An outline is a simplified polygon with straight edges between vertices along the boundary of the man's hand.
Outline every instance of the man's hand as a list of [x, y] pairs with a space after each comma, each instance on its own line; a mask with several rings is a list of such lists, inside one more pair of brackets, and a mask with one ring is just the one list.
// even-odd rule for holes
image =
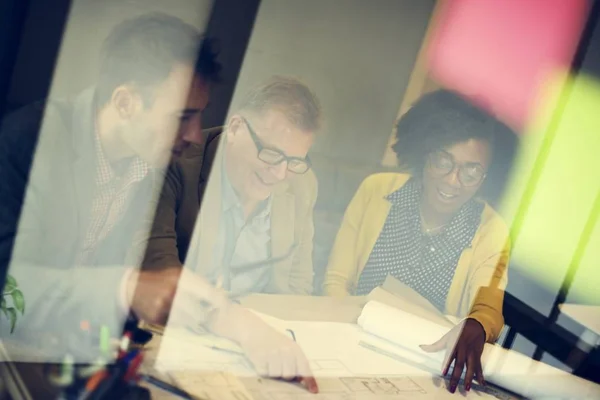
[[224, 292], [211, 286], [207, 281], [200, 276], [182, 267], [178, 266], [148, 271], [132, 271], [128, 279], [127, 288], [127, 300], [137, 317], [151, 323], [165, 325], [168, 319], [170, 326], [195, 326], [204, 323], [214, 308], [224, 307], [228, 301]]
[[309, 364], [300, 347], [290, 338], [276, 331], [250, 311], [229, 301], [224, 292], [211, 286], [208, 282], [196, 274], [180, 267], [174, 267], [153, 271], [133, 271], [128, 278], [127, 289], [128, 300], [137, 316], [147, 322], [164, 325], [168, 318], [169, 325], [182, 325], [195, 326], [202, 323], [215, 334], [231, 339], [239, 344], [260, 375], [268, 377], [302, 381], [309, 391], [313, 393], [318, 392], [317, 384], [310, 369]]
[[158, 270], [148, 271], [133, 271], [129, 276], [127, 284], [127, 299], [137, 317], [151, 323], [164, 325], [170, 312], [182, 269], [181, 267], [175, 267]]
[[211, 328], [215, 333], [229, 338], [239, 343], [246, 355], [260, 375], [270, 378], [301, 381], [311, 393], [318, 393], [318, 387], [315, 379], [310, 369], [308, 361], [299, 346], [289, 337], [278, 332], [250, 311], [236, 304], [232, 304], [225, 312], [220, 314], [213, 322]]
[[449, 392], [454, 393], [463, 371], [466, 365], [466, 373], [464, 381], [464, 387], [466, 391], [470, 390], [474, 376], [480, 385], [485, 384], [482, 370], [481, 359], [485, 343], [485, 331], [479, 322], [474, 319], [468, 318], [460, 324], [456, 326], [435, 343], [428, 345], [422, 345], [421, 348], [427, 352], [438, 352], [446, 349], [446, 356], [443, 366], [442, 375], [446, 377], [450, 366], [454, 360], [454, 366], [449, 385]]
[[282, 334], [268, 327], [261, 329], [256, 327], [257, 331], [250, 333], [247, 340], [240, 343], [248, 358], [253, 364], [256, 370], [260, 375], [271, 378], [280, 378], [286, 380], [300, 380], [310, 392], [317, 393], [318, 389], [316, 381], [311, 372], [308, 361], [304, 355], [301, 349], [294, 341]]

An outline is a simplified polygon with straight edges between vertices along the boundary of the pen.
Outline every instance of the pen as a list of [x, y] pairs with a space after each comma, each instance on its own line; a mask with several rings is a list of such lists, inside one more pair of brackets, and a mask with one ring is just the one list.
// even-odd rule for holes
[[289, 332], [294, 342], [296, 342], [296, 337], [294, 331], [290, 329], [286, 329], [287, 332]]
[[147, 382], [163, 390], [172, 394], [180, 397], [184, 399], [193, 400], [199, 400], [194, 397], [189, 393], [170, 384], [152, 376], [148, 375], [142, 375], [141, 378]]
[[96, 390], [103, 380], [108, 377], [108, 373], [104, 368], [103, 370], [96, 372], [92, 377], [88, 379], [87, 383], [85, 385], [84, 390], [78, 398], [78, 400], [85, 400], [89, 399], [92, 393]]
[[98, 383], [95, 389], [85, 397], [88, 400], [99, 400], [107, 398], [108, 394], [112, 392], [117, 386], [121, 380], [124, 372], [124, 365], [117, 363], [107, 371], [107, 375], [102, 379]]
[[240, 355], [244, 356], [244, 354], [242, 351], [238, 351], [230, 349], [228, 349], [212, 345], [214, 346], [205, 346], [208, 348], [216, 351], [223, 352], [235, 355]]

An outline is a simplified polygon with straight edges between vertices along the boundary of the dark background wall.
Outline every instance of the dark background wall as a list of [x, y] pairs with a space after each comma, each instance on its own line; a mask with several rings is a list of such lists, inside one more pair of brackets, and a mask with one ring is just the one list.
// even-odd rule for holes
[[[165, 12], [176, 16], [191, 24], [207, 35], [218, 40], [221, 50], [219, 58], [223, 65], [223, 82], [213, 88], [211, 104], [204, 117], [205, 126], [221, 125], [225, 118], [246, 48], [260, 0], [248, 0], [241, 2], [234, 0], [221, 0], [214, 2], [210, 0], [171, 0], [167, 2], [158, 0], [54, 0], [50, 2], [43, 0], [17, 1], [11, 11], [2, 15], [16, 15], [18, 10], [23, 16], [23, 23], [13, 29], [18, 40], [11, 41], [14, 58], [6, 63], [12, 69], [9, 74], [4, 67], [1, 81], [6, 83], [7, 93], [0, 91], [0, 97], [6, 100], [6, 107], [8, 111], [48, 96], [57, 97], [71, 96], [93, 84], [97, 71], [98, 53], [102, 42], [113, 26], [125, 19], [153, 11]], [[18, 25], [15, 18], [9, 18], [13, 25]], [[7, 30], [11, 24], [2, 24], [3, 29]]]
[[[55, 62], [61, 42], [63, 30], [67, 19], [71, 0], [58, 0], [52, 1], [52, 6], [45, 0], [7, 0], [0, 3], [0, 32], [2, 39], [0, 57], [0, 105], [4, 104], [6, 112], [36, 99], [43, 98], [47, 96], [50, 83], [53, 75]], [[0, 106], [0, 116], [3, 110]]]

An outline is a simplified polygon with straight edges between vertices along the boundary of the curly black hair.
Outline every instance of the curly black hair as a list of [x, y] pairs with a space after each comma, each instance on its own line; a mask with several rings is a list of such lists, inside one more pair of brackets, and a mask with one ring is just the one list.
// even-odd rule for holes
[[402, 116], [396, 125], [396, 142], [392, 147], [397, 156], [399, 165], [401, 169], [418, 177], [422, 175], [428, 154], [470, 139], [482, 139], [489, 142], [492, 152], [492, 161], [488, 171], [486, 182], [480, 193], [484, 192], [483, 196], [491, 200], [495, 199], [503, 187], [513, 159], [517, 142], [516, 135], [508, 126], [478, 107], [474, 105], [457, 93], [446, 89], [442, 89], [424, 95]]

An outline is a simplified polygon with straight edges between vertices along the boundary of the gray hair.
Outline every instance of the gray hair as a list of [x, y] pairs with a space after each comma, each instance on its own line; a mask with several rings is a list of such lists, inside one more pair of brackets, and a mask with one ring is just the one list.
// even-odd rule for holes
[[321, 106], [315, 94], [304, 84], [295, 78], [282, 76], [275, 76], [262, 84], [252, 89], [243, 100], [239, 108], [240, 112], [247, 111], [261, 114], [272, 109], [282, 112], [289, 121], [302, 130], [308, 132], [314, 132], [319, 130], [321, 123]]

